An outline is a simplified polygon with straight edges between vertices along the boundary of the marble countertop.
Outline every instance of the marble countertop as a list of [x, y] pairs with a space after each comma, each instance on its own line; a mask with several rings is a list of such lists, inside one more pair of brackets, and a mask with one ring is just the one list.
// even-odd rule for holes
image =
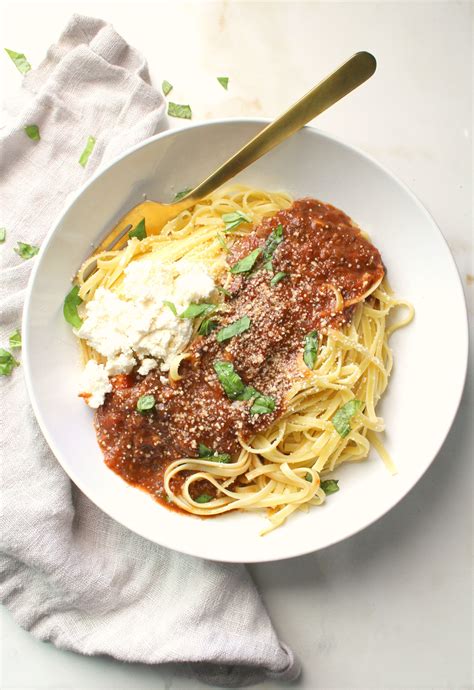
[[[370, 153], [408, 184], [436, 219], [455, 257], [472, 315], [473, 297], [471, 178], [471, 4], [460, 2], [164, 2], [65, 2], [5, 2], [0, 13], [0, 45], [26, 53], [34, 67], [58, 35], [72, 12], [95, 15], [112, 22], [117, 30], [148, 57], [153, 84], [159, 85], [164, 78], [174, 84], [174, 101], [192, 104], [194, 120], [235, 116], [276, 115], [356, 50], [367, 49], [378, 58], [377, 75], [352, 96], [318, 118], [317, 126]], [[312, 555], [289, 561], [250, 567], [281, 637], [291, 645], [303, 662], [304, 674], [295, 686], [301, 689], [438, 688], [457, 690], [471, 687], [472, 521], [472, 422], [469, 411], [472, 384], [465, 392], [457, 419], [434, 464], [412, 492], [384, 518], [349, 540]], [[199, 684], [177, 675], [172, 668], [122, 664], [107, 658], [85, 658], [37, 641], [17, 626], [8, 612], [3, 609], [0, 684], [4, 690], [50, 689], [190, 690]], [[4, 104], [17, 87], [19, 75], [4, 55], [0, 60], [0, 81]], [[229, 75], [229, 90], [224, 92], [215, 77]], [[265, 689], [286, 687], [270, 681], [258, 686]]]

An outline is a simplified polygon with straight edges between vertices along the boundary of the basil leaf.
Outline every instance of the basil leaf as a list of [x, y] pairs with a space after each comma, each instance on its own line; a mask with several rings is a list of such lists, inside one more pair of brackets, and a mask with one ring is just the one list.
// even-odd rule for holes
[[216, 235], [218, 241], [225, 252], [228, 253], [230, 252], [230, 248], [228, 244], [226, 242], [224, 238], [221, 234], [222, 233], [217, 232]]
[[231, 293], [229, 291], [222, 287], [218, 286], [216, 286], [216, 290], [221, 293], [230, 298], [231, 297]]
[[40, 140], [40, 136], [39, 129], [37, 125], [31, 124], [33, 125], [28, 125], [24, 127], [24, 130], [29, 138], [33, 140]]
[[230, 455], [226, 453], [219, 454], [208, 447], [204, 444], [200, 443], [198, 449], [198, 458], [205, 458], [213, 462], [228, 463], [231, 461]]
[[184, 197], [190, 192], [192, 191], [192, 188], [188, 187], [180, 191], [175, 194], [174, 201], [177, 201]]
[[261, 248], [257, 248], [230, 268], [230, 272], [235, 274], [238, 273], [242, 273], [250, 271], [253, 267], [262, 250]]
[[136, 408], [139, 413], [147, 412], [151, 410], [155, 407], [156, 402], [155, 397], [151, 394], [147, 395], [143, 395], [138, 399]]
[[312, 482], [313, 477], [312, 477], [311, 473], [307, 472], [305, 476], [305, 480], [309, 482]]
[[163, 301], [163, 304], [169, 308], [176, 317], [178, 316], [176, 307], [173, 302], [167, 301]]
[[263, 257], [266, 263], [272, 258], [275, 251], [280, 243], [284, 240], [283, 231], [283, 227], [280, 223], [270, 234], [267, 239], [263, 248]]
[[339, 487], [338, 484], [339, 480], [330, 479], [328, 480], [321, 481], [321, 489], [326, 493], [324, 494], [329, 495], [338, 491], [339, 491]]
[[167, 80], [163, 80], [162, 85], [162, 89], [164, 96], [166, 96], [170, 93], [173, 88], [173, 85], [169, 82]]
[[244, 394], [246, 387], [241, 378], [235, 371], [232, 363], [227, 361], [216, 360], [213, 366], [219, 381], [221, 384], [227, 396], [232, 400], [244, 399], [239, 396]]
[[21, 348], [22, 344], [22, 342], [21, 333], [19, 329], [17, 329], [11, 333], [9, 337], [9, 344], [12, 349], [17, 348]]
[[250, 386], [245, 386], [244, 390], [240, 396], [239, 394], [238, 400], [246, 401], [251, 399], [254, 398], [259, 395], [259, 392], [254, 388]]
[[19, 53], [15, 51], [5, 48], [6, 53], [7, 53], [17, 68], [20, 73], [25, 74], [31, 70], [31, 66], [26, 57], [23, 53]]
[[207, 494], [202, 494], [193, 500], [196, 501], [194, 502], [205, 504], [203, 503], [207, 503], [213, 500], [213, 497]]
[[229, 78], [227, 77], [217, 77], [217, 80], [225, 90], [228, 90], [228, 86]]
[[222, 342], [242, 333], [249, 329], [251, 322], [250, 318], [246, 315], [241, 318], [237, 320], [229, 325], [221, 329], [216, 335], [216, 339], [218, 342]]
[[6, 376], [11, 374], [14, 367], [19, 366], [19, 362], [15, 359], [11, 353], [4, 349], [0, 347], [0, 376]]
[[17, 242], [18, 246], [13, 249], [22, 259], [26, 260], [30, 259], [34, 256], [39, 253], [39, 247], [37, 246], [21, 242]]
[[186, 119], [192, 119], [192, 111], [190, 106], [188, 105], [177, 104], [172, 102], [168, 102], [168, 115], [174, 117]]
[[309, 369], [313, 370], [317, 359], [319, 344], [319, 340], [317, 331], [312, 331], [306, 335], [305, 338], [303, 357], [304, 362]]
[[84, 149], [78, 161], [81, 166], [85, 168], [96, 143], [95, 137], [89, 136]]
[[273, 272], [273, 264], [271, 260], [267, 260], [264, 264], [263, 266], [265, 269], [266, 270], [270, 272]]
[[4, 228], [0, 228], [0, 243], [4, 243], [6, 239], [6, 228], [2, 227]]
[[135, 237], [140, 240], [146, 239], [147, 235], [145, 225], [145, 218], [142, 218], [140, 222], [137, 224], [135, 228], [128, 233], [128, 236], [131, 240], [131, 238]]
[[222, 215], [222, 219], [225, 224], [225, 232], [229, 232], [236, 228], [242, 223], [251, 223], [252, 219], [248, 216], [240, 212], [230, 212]]
[[281, 281], [288, 275], [286, 272], [280, 271], [281, 272], [277, 272], [270, 282], [271, 286], [275, 286]]
[[65, 298], [63, 308], [63, 314], [66, 321], [75, 328], [80, 328], [83, 322], [82, 321], [78, 314], [77, 307], [84, 301], [79, 296], [79, 286], [75, 285]]
[[276, 403], [273, 397], [267, 396], [259, 394], [255, 399], [250, 409], [250, 415], [259, 414], [268, 414], [274, 411]]
[[180, 318], [187, 318], [192, 319], [212, 312], [216, 310], [216, 305], [212, 304], [204, 303], [195, 304], [197, 303], [191, 303], [185, 311], [180, 314]]
[[205, 336], [209, 335], [210, 333], [218, 327], [218, 321], [210, 319], [204, 319], [201, 323], [198, 329], [198, 334]]
[[351, 431], [350, 421], [352, 418], [359, 410], [362, 406], [362, 402], [353, 398], [338, 409], [338, 410], [332, 418], [333, 425], [341, 437], [346, 437]]

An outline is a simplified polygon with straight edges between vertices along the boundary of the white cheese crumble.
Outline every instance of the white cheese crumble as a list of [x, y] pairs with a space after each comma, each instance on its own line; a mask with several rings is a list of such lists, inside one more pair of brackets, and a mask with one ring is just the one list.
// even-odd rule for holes
[[105, 394], [112, 390], [112, 385], [109, 380], [108, 375], [103, 364], [99, 364], [94, 360], [89, 360], [81, 374], [80, 385], [80, 394], [91, 408], [97, 408], [104, 403]]
[[[103, 377], [129, 372], [139, 363], [138, 373], [145, 375], [160, 364], [161, 371], [167, 371], [174, 356], [184, 350], [192, 334], [192, 319], [179, 319], [164, 302], [174, 303], [178, 314], [182, 313], [189, 305], [210, 298], [216, 285], [203, 264], [183, 260], [168, 265], [151, 257], [146, 257], [132, 262], [126, 267], [124, 278], [119, 288], [113, 291], [102, 287], [98, 288], [93, 298], [79, 309], [83, 325], [74, 331], [77, 336], [87, 341], [91, 347], [106, 358], [106, 364], [90, 368], [87, 381], [89, 386], [94, 387], [92, 377], [95, 373], [103, 386]], [[91, 406], [91, 399], [98, 400], [101, 396], [94, 393], [88, 401]], [[87, 391], [83, 382], [83, 393]]]

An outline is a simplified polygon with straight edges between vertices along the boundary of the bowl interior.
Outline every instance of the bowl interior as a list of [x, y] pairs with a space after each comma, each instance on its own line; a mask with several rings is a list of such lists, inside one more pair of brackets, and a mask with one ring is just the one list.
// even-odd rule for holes
[[[170, 548], [211, 559], [248, 562], [280, 559], [317, 550], [353, 534], [384, 514], [407, 493], [433, 460], [450, 427], [462, 392], [467, 358], [467, 335], [464, 299], [456, 269], [446, 243], [429, 215], [407, 189], [370, 158], [311, 127], [303, 130], [241, 174], [237, 181], [268, 189], [283, 189], [298, 197], [310, 195], [340, 207], [367, 231], [382, 254], [393, 289], [416, 305], [415, 322], [392, 337], [395, 364], [389, 387], [379, 409], [387, 426], [385, 442], [400, 472], [392, 478], [373, 451], [365, 462], [339, 469], [340, 490], [323, 507], [295, 515], [282, 527], [262, 538], [258, 534], [266, 519], [260, 514], [234, 514], [207, 521], [169, 512], [140, 490], [130, 487], [106, 467], [97, 444], [92, 423], [92, 413], [77, 396], [80, 361], [76, 340], [62, 316], [62, 301], [70, 286], [70, 279], [96, 243], [130, 207], [141, 201], [142, 196], [169, 201], [178, 190], [196, 184], [266, 124], [264, 120], [233, 120], [199, 125], [162, 134], [139, 146], [96, 175], [68, 206], [44, 243], [30, 283], [24, 317], [24, 360], [29, 393], [41, 428], [60, 463], [80, 489], [103, 510], [135, 532]], [[444, 338], [440, 338], [439, 313], [450, 313], [450, 374], [440, 382], [439, 365]], [[49, 365], [45, 366], [44, 352], [48, 353]]]

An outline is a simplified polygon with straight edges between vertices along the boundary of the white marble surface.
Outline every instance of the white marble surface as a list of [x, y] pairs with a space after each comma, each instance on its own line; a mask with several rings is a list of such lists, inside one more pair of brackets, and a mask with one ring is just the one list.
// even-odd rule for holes
[[[471, 247], [471, 7], [467, 2], [199, 2], [195, 3], [89, 2], [65, 0], [60, 3], [3, 2], [0, 18], [0, 45], [24, 52], [35, 66], [73, 11], [104, 17], [148, 57], [152, 77], [157, 86], [164, 77], [175, 85], [173, 99], [193, 105], [194, 119], [246, 115], [275, 115], [355, 50], [368, 49], [378, 57], [379, 66], [375, 79], [318, 119], [318, 126], [341, 137], [372, 154], [404, 180], [422, 200], [438, 222], [454, 254], [472, 311], [473, 270]], [[471, 653], [472, 545], [472, 427], [467, 391], [450, 435], [431, 469], [406, 499], [384, 518], [354, 538], [313, 555], [290, 561], [251, 567], [278, 630], [303, 660], [304, 674], [296, 686], [302, 690], [329, 688], [365, 690], [371, 688], [442, 688], [457, 690], [472, 687]], [[5, 690], [76, 689], [99, 690], [192, 689], [199, 684], [176, 675], [172, 669], [120, 664], [110, 659], [80, 657], [35, 640], [15, 624], [8, 612], [2, 612], [1, 687]], [[5, 104], [15, 91], [20, 77], [5, 55], [0, 56], [0, 83]], [[449, 376], [449, 322], [440, 314], [440, 341], [426, 346], [439, 348], [442, 375]], [[223, 91], [214, 77], [229, 75], [229, 92]], [[260, 688], [283, 687], [269, 681]]]

